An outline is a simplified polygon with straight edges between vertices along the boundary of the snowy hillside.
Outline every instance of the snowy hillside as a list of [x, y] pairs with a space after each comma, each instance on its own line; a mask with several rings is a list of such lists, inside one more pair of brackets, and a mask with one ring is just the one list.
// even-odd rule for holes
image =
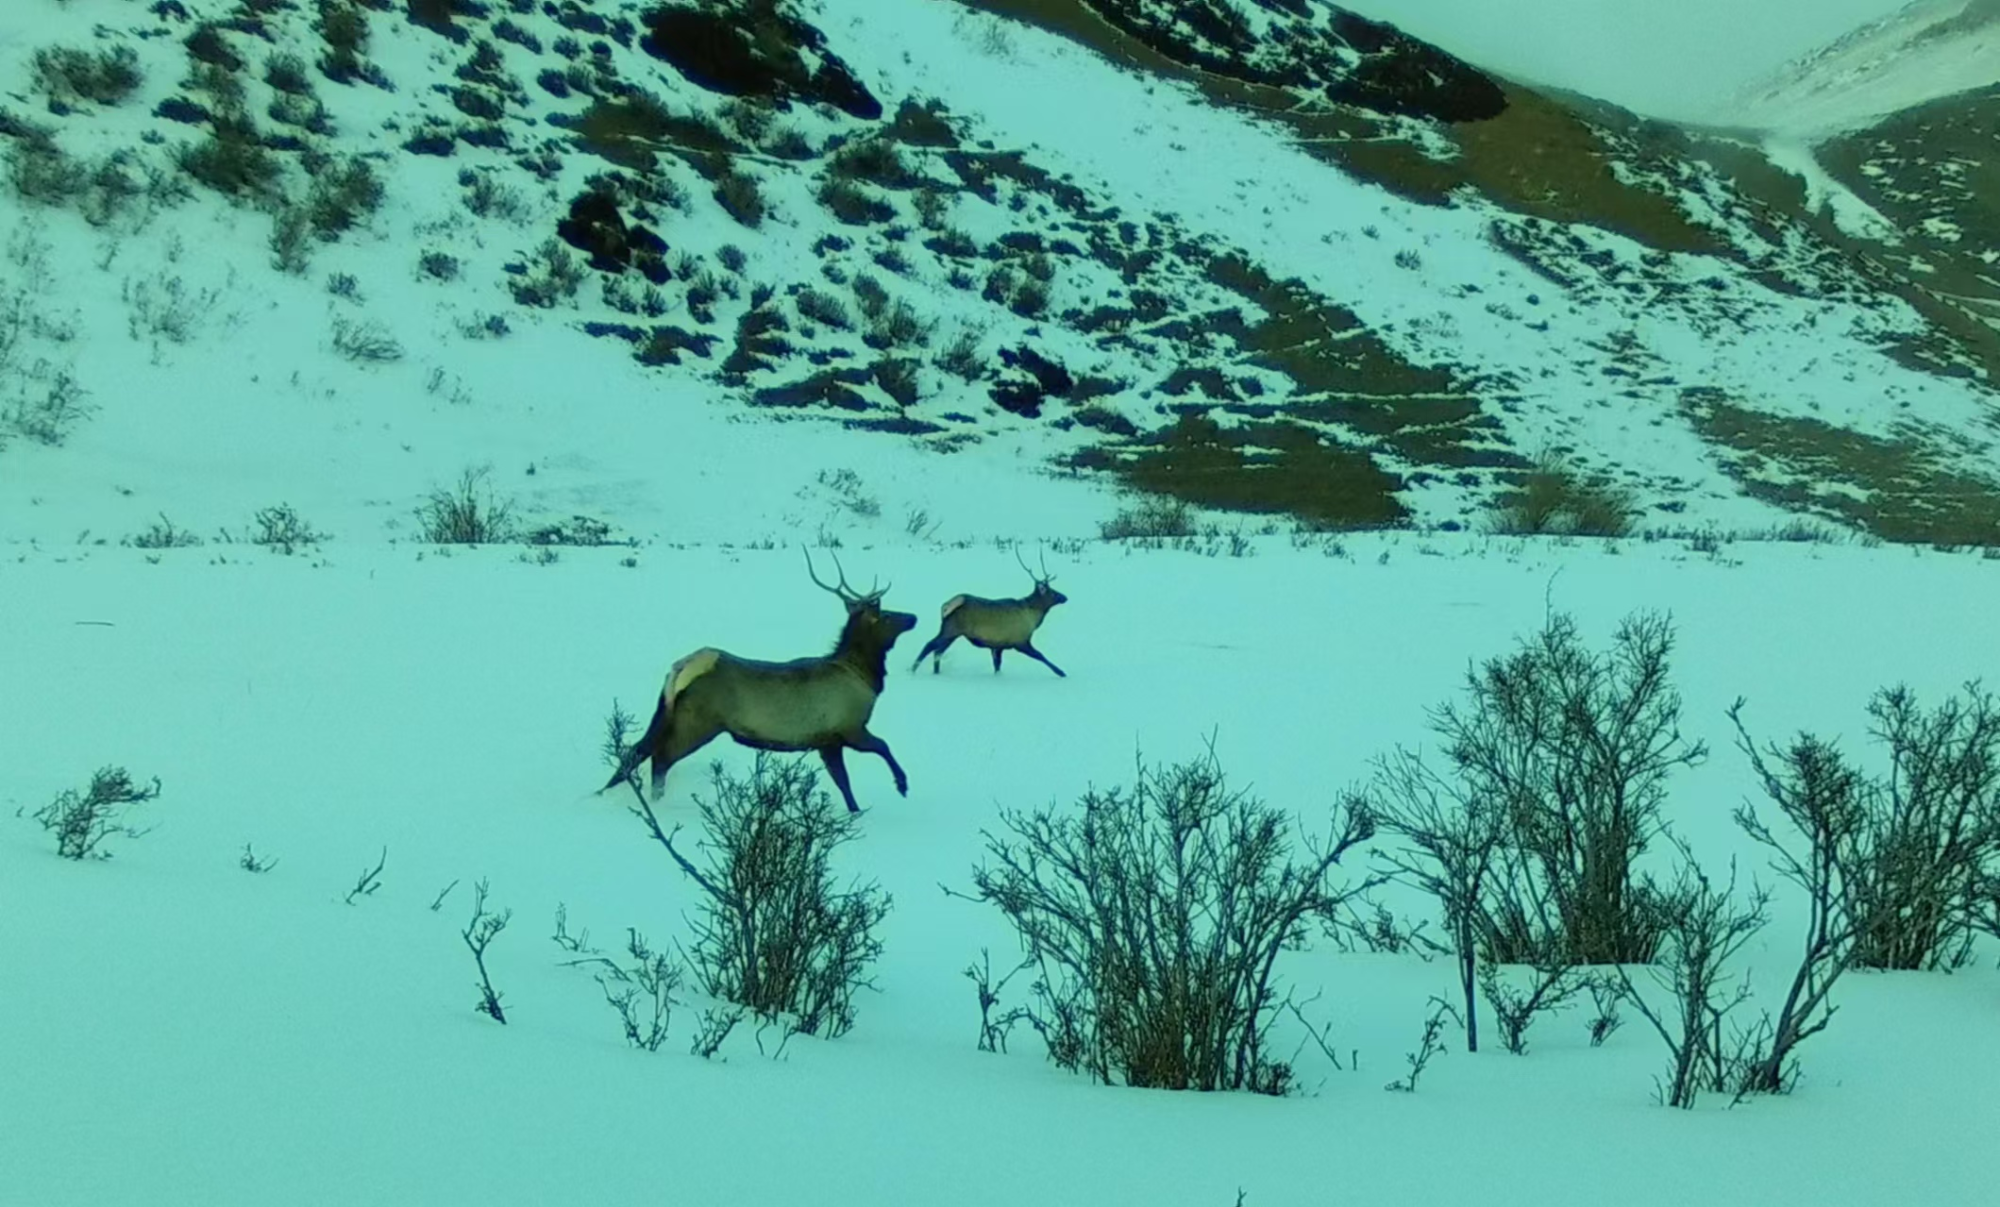
[[1898, 11], [1859, 28], [1749, 86], [1714, 112], [1711, 119], [1721, 124], [1748, 126], [1805, 138], [1823, 137], [1868, 124], [1891, 114], [1950, 95], [2000, 84], [2000, 6], [1989, 0], [1915, 0]]
[[[335, 53], [321, 8], [288, 4], [160, 6], [96, 1], [9, 9], [0, 69], [14, 84], [5, 122], [15, 186], [5, 293], [15, 437], [0, 461], [0, 498], [11, 539], [117, 541], [160, 520], [208, 537], [283, 499], [342, 539], [398, 538], [426, 492], [478, 467], [537, 524], [583, 514], [626, 535], [708, 540], [685, 497], [735, 489], [708, 476], [709, 450], [753, 427], [785, 481], [731, 496], [741, 539], [770, 539], [843, 511], [817, 488], [856, 458], [889, 460], [865, 489], [889, 532], [922, 514], [945, 535], [1049, 530], [986, 511], [979, 482], [999, 465], [1073, 478], [1067, 535], [1089, 535], [1123, 487], [1325, 528], [1415, 523], [1479, 529], [1532, 460], [1551, 454], [1628, 492], [1638, 529], [1767, 529], [1799, 509], [1895, 540], [1983, 541], [1994, 525], [1989, 337], [1952, 328], [1958, 313], [1770, 198], [1721, 154], [1504, 86], [1388, 28], [1345, 16], [1316, 27], [1278, 6], [1215, 9], [1184, 38], [1140, 0], [1045, 7], [1049, 31], [955, 4], [831, 2], [765, 30], [787, 67], [680, 63], [634, 9], [442, 6], [426, 26], [395, 12], [336, 4], [337, 80], [309, 63]], [[49, 55], [131, 55], [132, 91], [91, 100]], [[245, 485], [227, 504], [197, 515], [185, 501], [189, 463]], [[820, 446], [827, 421], [883, 437]]]

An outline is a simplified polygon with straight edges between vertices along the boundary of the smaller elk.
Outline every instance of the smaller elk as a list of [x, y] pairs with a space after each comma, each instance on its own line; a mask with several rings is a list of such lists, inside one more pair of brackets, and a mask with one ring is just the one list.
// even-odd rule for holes
[[953, 597], [942, 607], [940, 631], [921, 650], [911, 669], [917, 669], [925, 657], [932, 657], [934, 674], [940, 672], [942, 654], [961, 636], [973, 645], [990, 651], [995, 673], [1000, 671], [1003, 652], [1013, 650], [1039, 661], [1060, 677], [1067, 677], [1064, 672], [1033, 646], [1032, 637], [1052, 607], [1067, 601], [1067, 596], [1054, 589], [1044, 561], [1041, 576], [1029, 569], [1016, 550], [1017, 559], [1034, 582], [1034, 590], [1024, 598], [992, 599], [962, 594]]
[[811, 581], [840, 598], [849, 613], [835, 649], [827, 655], [780, 662], [751, 660], [713, 648], [699, 649], [673, 664], [646, 734], [627, 752], [603, 791], [632, 779], [639, 764], [650, 759], [652, 798], [660, 798], [669, 768], [725, 733], [742, 746], [771, 751], [817, 751], [851, 812], [859, 812], [843, 760], [846, 748], [876, 754], [890, 767], [898, 793], [907, 795], [907, 777], [886, 743], [867, 729], [872, 710], [884, 685], [886, 654], [898, 638], [917, 624], [915, 615], [881, 608], [885, 586], [863, 594], [849, 587], [842, 570], [838, 587], [820, 581], [806, 553]]

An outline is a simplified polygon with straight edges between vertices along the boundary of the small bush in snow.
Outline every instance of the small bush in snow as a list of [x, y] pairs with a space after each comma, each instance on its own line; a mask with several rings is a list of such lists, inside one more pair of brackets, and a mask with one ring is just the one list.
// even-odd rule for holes
[[887, 350], [928, 346], [933, 325], [922, 319], [907, 300], [897, 299], [878, 310], [872, 317], [870, 329], [864, 339], [865, 343], [879, 350]]
[[1729, 883], [1719, 888], [1683, 853], [1685, 862], [1678, 882], [1666, 893], [1659, 959], [1649, 972], [1656, 985], [1670, 996], [1671, 1006], [1657, 1007], [1647, 1001], [1622, 964], [1609, 970], [1623, 997], [1647, 1020], [1669, 1048], [1672, 1063], [1659, 1091], [1662, 1102], [1674, 1107], [1691, 1108], [1702, 1091], [1740, 1094], [1748, 1088], [1760, 1036], [1737, 1029], [1735, 1043], [1726, 1045], [1724, 1026], [1730, 1013], [1748, 998], [1747, 986], [1725, 987], [1725, 966], [1765, 923], [1768, 894], [1754, 889], [1747, 903], [1737, 901], [1733, 864]]
[[426, 541], [439, 544], [483, 544], [502, 543], [513, 539], [517, 531], [511, 502], [498, 499], [487, 482], [491, 467], [478, 467], [465, 470], [454, 487], [433, 489], [416, 511]]
[[765, 215], [766, 205], [756, 178], [732, 167], [717, 179], [714, 190], [715, 199], [730, 216], [743, 226], [754, 229], [760, 225]]
[[484, 958], [490, 944], [505, 928], [511, 918], [511, 908], [495, 914], [485, 909], [489, 886], [484, 878], [474, 884], [474, 914], [461, 936], [474, 958], [479, 977], [480, 999], [475, 1008], [503, 1025], [507, 1023], [500, 993], [493, 987]]
[[690, 957], [706, 991], [799, 1032], [837, 1037], [853, 1026], [855, 993], [868, 985], [867, 970], [882, 948], [874, 933], [890, 907], [890, 898], [871, 882], [837, 886], [831, 864], [832, 852], [857, 834], [856, 816], [835, 809], [803, 758], [779, 759], [759, 751], [751, 776], [740, 780], [713, 766], [713, 792], [697, 802], [706, 834], [700, 865], [683, 855], [642, 796], [634, 807], [652, 835], [701, 890], [704, 897]]
[[52, 133], [32, 128], [27, 135], [13, 139], [7, 149], [7, 164], [9, 184], [17, 197], [37, 204], [60, 207], [72, 204], [83, 194], [88, 178], [88, 170], [85, 165], [67, 154], [56, 142]]
[[317, 28], [327, 48], [319, 63], [323, 75], [336, 82], [349, 83], [368, 74], [364, 58], [368, 43], [368, 22], [366, 14], [350, 0], [319, 0]]
[[233, 199], [265, 199], [274, 195], [281, 167], [247, 121], [217, 118], [208, 137], [197, 143], [183, 144], [176, 154], [176, 162], [191, 178]]
[[357, 321], [337, 315], [332, 322], [331, 346], [335, 352], [344, 358], [357, 363], [385, 363], [400, 360], [404, 353], [403, 347], [382, 324], [371, 321]]
[[214, 288], [194, 289], [188, 286], [184, 278], [176, 275], [149, 279], [128, 278], [120, 291], [129, 308], [128, 333], [135, 339], [158, 338], [177, 344], [187, 343], [199, 330], [208, 315], [220, 301], [220, 291]]
[[57, 104], [70, 105], [85, 101], [113, 107], [129, 98], [144, 81], [136, 53], [131, 47], [122, 45], [94, 53], [72, 48], [47, 48], [36, 51], [32, 58], [32, 69], [36, 89]]
[[520, 192], [491, 174], [467, 169], [459, 174], [459, 183], [464, 189], [464, 205], [474, 216], [512, 222], [524, 221], [527, 215], [527, 206]]
[[1100, 522], [1100, 538], [1106, 540], [1160, 540], [1192, 536], [1195, 532], [1192, 509], [1185, 501], [1161, 495], [1149, 495], [1121, 509], [1111, 519]]
[[427, 250], [420, 255], [418, 263], [418, 272], [420, 276], [441, 282], [450, 282], [456, 280], [459, 275], [461, 266], [457, 257], [439, 250]]
[[77, 861], [88, 857], [109, 858], [109, 853], [99, 849], [104, 841], [114, 836], [138, 837], [147, 831], [133, 828], [125, 819], [127, 810], [156, 798], [161, 788], [157, 777], [144, 786], [135, 785], [124, 767], [106, 766], [95, 772], [88, 787], [80, 792], [69, 788], [33, 814], [34, 819], [56, 837], [59, 856]]
[[1539, 458], [1523, 477], [1519, 489], [1499, 498], [1493, 521], [1494, 531], [1514, 535], [1555, 534], [1618, 537], [1631, 533], [1633, 509], [1629, 495], [1608, 483], [1581, 477], [1556, 456]]
[[1006, 836], [986, 835], [987, 862], [973, 874], [978, 897], [998, 907], [1017, 931], [1039, 974], [1029, 1020], [1045, 1037], [1052, 1060], [1102, 1081], [1157, 1088], [1286, 1092], [1292, 1071], [1268, 1051], [1267, 1028], [1279, 1003], [1272, 972], [1279, 952], [1303, 943], [1310, 920], [1332, 918], [1349, 895], [1331, 881], [1340, 855], [1372, 833], [1367, 813], [1340, 807], [1330, 835], [1296, 855], [1285, 814], [1228, 785], [1213, 753], [1167, 769], [1140, 765], [1132, 789], [1088, 790], [1075, 811], [1002, 812]]
[[254, 516], [255, 529], [250, 536], [250, 542], [288, 556], [303, 548], [312, 546], [325, 539], [325, 534], [318, 532], [287, 503], [261, 509]]
[[141, 532], [126, 538], [122, 543], [129, 547], [152, 550], [194, 547], [204, 544], [202, 539], [192, 532], [174, 524], [163, 512], [158, 522]]
[[272, 266], [280, 271], [293, 275], [302, 275], [310, 269], [313, 244], [311, 215], [306, 207], [293, 205], [279, 208], [272, 214], [272, 230], [268, 241]]
[[921, 393], [919, 376], [920, 362], [910, 357], [884, 356], [875, 362], [872, 372], [876, 384], [901, 406], [912, 406], [919, 400]]
[[842, 223], [857, 226], [888, 222], [895, 217], [895, 208], [846, 178], [830, 177], [822, 185], [816, 197], [824, 208]]
[[313, 90], [306, 61], [298, 55], [288, 52], [276, 52], [266, 59], [264, 80], [276, 92], [298, 97], [309, 97]]
[[909, 173], [896, 144], [885, 138], [865, 138], [847, 142], [830, 158], [827, 170], [832, 178], [847, 181], [863, 181], [891, 188], [899, 187], [908, 181]]
[[940, 370], [969, 382], [978, 380], [984, 373], [984, 362], [979, 349], [984, 332], [971, 328], [962, 328], [936, 355], [934, 362]]
[[[88, 394], [70, 372], [57, 370], [51, 373], [43, 380], [21, 383], [21, 393], [5, 413], [4, 428], [23, 437], [51, 447], [61, 445], [78, 425], [98, 409], [87, 401]], [[0, 363], [6, 357], [0, 353]]]
[[580, 288], [585, 276], [583, 265], [559, 239], [550, 238], [538, 248], [533, 262], [511, 277], [508, 286], [515, 300], [521, 304], [546, 309], [574, 297]]
[[852, 319], [845, 305], [837, 296], [815, 288], [808, 287], [800, 290], [794, 297], [794, 304], [802, 318], [814, 321], [837, 330], [846, 330], [852, 327]]
[[1443, 1036], [1448, 1021], [1458, 1021], [1454, 1007], [1442, 1000], [1433, 996], [1417, 1049], [1406, 1054], [1407, 1074], [1402, 1078], [1387, 1084], [1384, 1088], [1393, 1092], [1414, 1093], [1421, 1076], [1431, 1060], [1444, 1052]]
[[373, 166], [365, 159], [350, 156], [345, 162], [327, 165], [315, 175], [307, 200], [314, 230], [322, 239], [333, 239], [364, 220], [378, 209], [384, 196], [384, 187]]

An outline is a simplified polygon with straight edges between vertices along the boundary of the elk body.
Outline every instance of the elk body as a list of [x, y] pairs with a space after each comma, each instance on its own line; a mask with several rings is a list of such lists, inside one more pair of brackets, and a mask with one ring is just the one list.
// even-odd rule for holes
[[848, 616], [834, 650], [827, 655], [777, 662], [746, 659], [715, 648], [699, 649], [673, 664], [646, 734], [626, 754], [605, 789], [631, 778], [640, 763], [650, 759], [653, 799], [661, 796], [669, 768], [725, 733], [741, 745], [761, 750], [818, 753], [851, 812], [859, 812], [844, 763], [845, 749], [877, 754], [889, 767], [899, 794], [907, 795], [907, 777], [886, 743], [867, 729], [874, 705], [884, 686], [886, 655], [897, 639], [917, 624], [915, 615], [881, 608], [885, 587], [863, 594], [848, 588], [843, 572], [837, 587], [820, 582], [806, 555], [814, 583], [842, 598]]
[[1032, 638], [1050, 609], [1067, 601], [1068, 597], [1052, 588], [1052, 576], [1036, 574], [1022, 562], [1034, 583], [1034, 590], [1024, 598], [992, 599], [969, 595], [957, 595], [943, 605], [939, 632], [922, 648], [911, 668], [919, 667], [925, 657], [932, 657], [934, 674], [940, 671], [942, 654], [961, 637], [977, 647], [990, 651], [995, 673], [999, 673], [1003, 653], [1010, 650], [1026, 655], [1042, 663], [1059, 676], [1066, 677], [1064, 672], [1033, 646]]

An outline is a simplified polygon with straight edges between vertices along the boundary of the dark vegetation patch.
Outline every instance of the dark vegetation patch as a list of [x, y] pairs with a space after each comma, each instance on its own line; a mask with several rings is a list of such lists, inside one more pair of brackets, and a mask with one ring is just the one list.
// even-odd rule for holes
[[750, 394], [750, 401], [757, 406], [792, 408], [825, 407], [858, 412], [872, 409], [871, 403], [856, 388], [870, 383], [873, 371], [868, 368], [830, 368], [813, 373], [797, 381], [760, 388]]
[[648, 53], [665, 61], [697, 86], [726, 95], [760, 99], [784, 108], [794, 101], [828, 104], [860, 120], [871, 121], [881, 118], [883, 107], [828, 45], [822, 32], [792, 12], [785, 0], [724, 0], [702, 6], [668, 5], [650, 10], [641, 18], [646, 31], [639, 44]]
[[1885, 540], [1957, 546], [2000, 546], [2000, 481], [1954, 467], [1917, 431], [1893, 440], [1842, 429], [1814, 418], [1774, 416], [1739, 406], [1714, 389], [1689, 389], [1682, 392], [1682, 405], [1699, 433], [1722, 451], [1725, 467], [1752, 496], [1794, 510], [1819, 514], [1863, 529]]
[[670, 247], [654, 230], [638, 222], [627, 222], [621, 214], [615, 183], [607, 181], [601, 188], [595, 184], [573, 199], [568, 214], [556, 224], [557, 237], [585, 254], [591, 267], [601, 272], [617, 274], [633, 268], [654, 284], [663, 284], [672, 277], [664, 258]]
[[1327, 528], [1367, 528], [1401, 524], [1409, 515], [1395, 494], [1405, 486], [1401, 478], [1382, 470], [1366, 452], [1347, 446], [1334, 436], [1288, 420], [1244, 423], [1226, 430], [1204, 414], [1188, 412], [1165, 430], [1081, 452], [1071, 461], [1079, 468], [1110, 470], [1136, 489], [1210, 508], [1255, 513], [1286, 513]]

